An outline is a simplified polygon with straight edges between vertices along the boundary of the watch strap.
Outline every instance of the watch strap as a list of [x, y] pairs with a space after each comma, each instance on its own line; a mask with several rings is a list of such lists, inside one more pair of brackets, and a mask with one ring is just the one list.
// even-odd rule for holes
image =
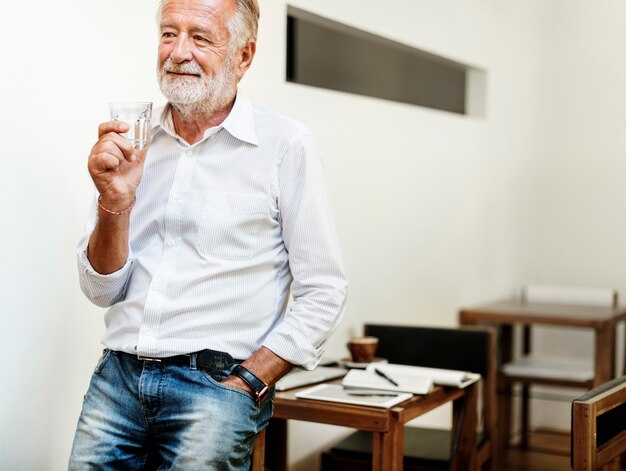
[[269, 388], [268, 385], [255, 375], [242, 365], [237, 363], [231, 372], [231, 374], [235, 375], [242, 379], [253, 391], [255, 395], [257, 402], [261, 402], [267, 393]]

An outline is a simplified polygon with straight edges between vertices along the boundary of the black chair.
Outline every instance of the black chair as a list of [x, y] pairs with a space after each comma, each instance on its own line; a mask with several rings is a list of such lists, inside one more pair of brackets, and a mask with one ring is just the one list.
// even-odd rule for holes
[[572, 402], [571, 464], [574, 471], [584, 471], [595, 470], [615, 464], [617, 469], [624, 469], [624, 461], [621, 457], [626, 451], [626, 376], [622, 376], [589, 391]]
[[[380, 338], [377, 356], [387, 359], [391, 363], [468, 371], [482, 374], [482, 392], [478, 416], [483, 418], [477, 444], [475, 469], [480, 469], [487, 464], [490, 471], [497, 470], [496, 409], [496, 349], [495, 332], [489, 328], [440, 328], [367, 324], [364, 334]], [[426, 471], [449, 468], [451, 461], [451, 445], [454, 441], [451, 431], [423, 428], [405, 427], [404, 440], [404, 468], [408, 471]], [[371, 469], [371, 454], [372, 438], [369, 432], [357, 431], [322, 454], [322, 471], [363, 471]]]

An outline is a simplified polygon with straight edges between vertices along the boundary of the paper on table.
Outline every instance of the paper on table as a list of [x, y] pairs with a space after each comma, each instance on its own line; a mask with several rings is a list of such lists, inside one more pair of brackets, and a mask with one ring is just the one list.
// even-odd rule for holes
[[295, 394], [296, 398], [310, 399], [331, 402], [336, 402], [374, 407], [389, 408], [406, 400], [411, 398], [413, 395], [409, 393], [395, 393], [379, 395], [374, 393], [373, 391], [369, 394], [362, 394], [354, 395], [349, 391], [342, 388], [342, 386], [333, 384], [321, 384]]
[[364, 370], [350, 370], [341, 382], [345, 390], [355, 390], [375, 392], [384, 392], [388, 391], [399, 392], [407, 392], [417, 394], [426, 394], [432, 390], [433, 383], [430, 378], [423, 376], [410, 375], [399, 373], [393, 374], [392, 380], [397, 382], [397, 386], [393, 384], [387, 379], [376, 374], [374, 368], [382, 370], [381, 365], [375, 365]]
[[[391, 377], [394, 378], [398, 375], [407, 375], [416, 377], [429, 378], [435, 384], [463, 388], [470, 384], [474, 383], [480, 379], [480, 374], [462, 371], [414, 366], [395, 364], [376, 365], [379, 370]], [[370, 370], [370, 366], [366, 370]]]

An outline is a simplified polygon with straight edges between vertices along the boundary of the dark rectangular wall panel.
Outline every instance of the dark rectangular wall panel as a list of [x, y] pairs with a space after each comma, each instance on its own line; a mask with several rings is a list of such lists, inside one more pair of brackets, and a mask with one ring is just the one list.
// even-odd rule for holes
[[293, 7], [288, 7], [286, 76], [288, 81], [296, 83], [384, 99], [464, 114], [466, 110], [467, 73], [470, 68], [464, 65], [358, 29], [353, 28]]

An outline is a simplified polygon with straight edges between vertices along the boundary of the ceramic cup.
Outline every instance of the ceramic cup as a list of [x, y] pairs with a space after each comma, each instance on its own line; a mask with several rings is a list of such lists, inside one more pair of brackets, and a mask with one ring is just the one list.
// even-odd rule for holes
[[350, 352], [352, 361], [358, 363], [367, 363], [374, 360], [379, 341], [378, 338], [370, 336], [364, 336], [360, 337], [352, 337], [349, 341], [347, 345]]

